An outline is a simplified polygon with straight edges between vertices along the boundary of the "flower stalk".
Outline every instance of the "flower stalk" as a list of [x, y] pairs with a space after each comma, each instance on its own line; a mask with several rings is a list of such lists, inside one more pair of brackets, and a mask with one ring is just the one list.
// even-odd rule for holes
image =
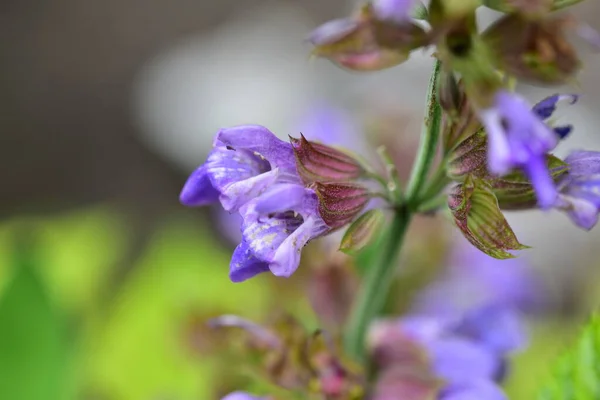
[[373, 252], [372, 260], [355, 304], [347, 326], [344, 342], [346, 352], [357, 360], [364, 361], [366, 336], [368, 326], [383, 310], [393, 283], [393, 277], [404, 239], [413, 215], [419, 209], [421, 200], [419, 196], [425, 185], [435, 156], [440, 133], [440, 129], [442, 109], [437, 98], [437, 84], [440, 72], [440, 62], [436, 60], [432, 73], [427, 94], [425, 124], [417, 156], [406, 191], [406, 195], [395, 197], [396, 203], [394, 219], [388, 232], [380, 242], [378, 251]]

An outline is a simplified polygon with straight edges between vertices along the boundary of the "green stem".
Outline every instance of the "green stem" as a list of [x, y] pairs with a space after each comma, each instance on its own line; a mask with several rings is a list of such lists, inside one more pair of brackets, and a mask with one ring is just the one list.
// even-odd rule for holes
[[385, 305], [393, 280], [394, 271], [397, 264], [397, 259], [401, 249], [405, 235], [411, 219], [411, 213], [404, 207], [396, 211], [389, 233], [382, 240], [380, 251], [374, 255], [374, 264], [369, 266], [367, 273], [348, 323], [345, 338], [345, 348], [348, 354], [359, 360], [363, 360], [365, 356], [364, 352], [365, 338], [369, 324], [381, 311]]
[[411, 174], [410, 179], [407, 185], [406, 194], [409, 207], [414, 210], [417, 205], [419, 195], [425, 183], [428, 174], [436, 154], [437, 144], [439, 139], [442, 111], [441, 107], [437, 98], [437, 83], [441, 68], [441, 63], [436, 59], [431, 76], [427, 93], [426, 102], [426, 109], [427, 111], [419, 149]]
[[[393, 275], [397, 266], [397, 261], [412, 215], [419, 207], [419, 194], [424, 186], [435, 155], [440, 134], [441, 108], [436, 98], [437, 82], [440, 71], [440, 62], [436, 61], [430, 81], [427, 96], [427, 109], [425, 125], [416, 161], [412, 171], [405, 198], [400, 195], [400, 191], [390, 187], [390, 194], [395, 194], [396, 212], [390, 230], [382, 238], [378, 252], [373, 254], [373, 262], [369, 267], [348, 323], [344, 338], [344, 343], [347, 353], [360, 361], [364, 360], [367, 329], [372, 320], [378, 316], [384, 307], [393, 282]], [[389, 171], [391, 181], [395, 186], [399, 185], [396, 173], [393, 169]]]

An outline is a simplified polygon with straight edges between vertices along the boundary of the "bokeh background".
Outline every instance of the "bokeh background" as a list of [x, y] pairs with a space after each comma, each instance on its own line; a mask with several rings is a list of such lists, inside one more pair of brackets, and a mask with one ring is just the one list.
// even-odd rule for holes
[[[278, 279], [265, 275], [238, 285], [226, 277], [233, 238], [214, 209], [183, 209], [177, 196], [187, 175], [203, 161], [218, 127], [247, 123], [261, 123], [283, 137], [296, 133], [315, 109], [337, 108], [349, 113], [347, 129], [364, 137], [350, 144], [368, 156], [370, 144], [386, 143], [395, 152], [402, 174], [406, 174], [416, 145], [431, 56], [418, 51], [409, 63], [388, 71], [363, 75], [340, 70], [322, 60], [309, 60], [306, 35], [321, 22], [347, 14], [355, 5], [345, 0], [169, 0], [108, 0], [95, 2], [76, 0], [4, 0], [0, 6], [0, 346], [0, 399], [192, 400], [214, 398], [237, 384], [230, 367], [218, 362], [221, 349], [204, 327], [206, 318], [229, 312], [260, 320], [285, 309], [312, 326], [317, 324], [307, 289], [315, 285], [314, 265], [327, 263], [319, 247], [292, 280]], [[560, 352], [600, 299], [600, 229], [587, 233], [578, 230], [560, 213], [521, 212], [507, 215], [521, 241], [534, 247], [523, 256], [545, 287], [546, 312], [531, 322], [531, 347], [517, 357], [507, 388], [513, 399], [530, 399], [550, 362]], [[445, 253], [458, 234], [444, 216], [419, 219], [414, 225], [399, 274], [405, 280], [396, 300], [400, 310], [420, 287], [444, 267]], [[583, 100], [563, 117], [577, 125], [575, 135], [559, 149], [559, 155], [583, 147], [600, 149], [599, 79], [600, 56], [582, 46], [586, 67], [579, 82], [566, 89], [584, 93]], [[575, 7], [578, 17], [598, 28], [600, 7], [594, 0]], [[557, 90], [524, 87], [523, 91], [534, 101]], [[483, 24], [494, 19], [494, 13], [481, 15]]]

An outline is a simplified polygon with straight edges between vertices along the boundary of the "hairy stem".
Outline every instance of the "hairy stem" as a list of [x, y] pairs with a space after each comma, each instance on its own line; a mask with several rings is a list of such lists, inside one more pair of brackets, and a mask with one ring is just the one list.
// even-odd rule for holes
[[441, 68], [441, 63], [436, 59], [431, 76], [427, 93], [426, 102], [426, 115], [418, 153], [411, 173], [410, 179], [407, 185], [406, 194], [408, 204], [411, 209], [415, 209], [418, 205], [419, 195], [426, 181], [430, 169], [436, 154], [437, 145], [439, 140], [442, 111], [441, 107], [437, 98], [437, 84]]
[[[412, 215], [419, 207], [420, 199], [419, 195], [426, 183], [427, 177], [435, 156], [440, 133], [441, 115], [441, 108], [436, 97], [437, 83], [440, 71], [440, 62], [436, 60], [431, 77], [427, 94], [427, 104], [425, 124], [417, 156], [406, 191], [406, 197], [401, 196], [394, 190], [389, 192], [395, 193], [396, 211], [391, 227], [381, 240], [379, 246], [371, 256], [370, 264], [350, 318], [345, 332], [344, 341], [346, 352], [358, 360], [363, 361], [365, 357], [366, 334], [370, 323], [381, 313], [387, 300], [393, 281], [393, 277], [397, 264], [398, 258]], [[391, 170], [392, 180], [397, 180], [397, 175]], [[399, 181], [394, 183], [399, 186]]]
[[352, 314], [348, 323], [344, 343], [347, 353], [358, 360], [364, 360], [365, 354], [365, 339], [368, 327], [371, 322], [381, 311], [385, 305], [393, 280], [393, 276], [404, 238], [412, 216], [407, 209], [402, 206], [396, 213], [389, 231], [382, 239], [381, 246], [372, 256], [372, 263], [369, 267]]

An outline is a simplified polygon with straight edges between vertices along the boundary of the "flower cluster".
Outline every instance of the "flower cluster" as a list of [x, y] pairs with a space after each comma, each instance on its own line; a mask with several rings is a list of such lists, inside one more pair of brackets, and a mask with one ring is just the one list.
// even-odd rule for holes
[[230, 269], [231, 281], [239, 282], [269, 270], [276, 276], [288, 277], [298, 268], [302, 248], [311, 240], [340, 228], [349, 223], [361, 212], [371, 196], [366, 187], [355, 182], [364, 172], [362, 167], [354, 158], [335, 148], [306, 140], [302, 135], [300, 139], [291, 138], [291, 143], [283, 142], [263, 126], [251, 125], [222, 129], [216, 136], [213, 149], [205, 162], [190, 176], [180, 195], [181, 202], [188, 206], [202, 206], [218, 201], [226, 211], [239, 214], [242, 219], [241, 228], [242, 240], [233, 253]]
[[[350, 129], [321, 115], [317, 124], [331, 127], [315, 134], [324, 142], [308, 140], [302, 133], [283, 142], [263, 126], [249, 125], [220, 130], [206, 161], [188, 178], [179, 200], [189, 207], [219, 202], [225, 211], [239, 216], [241, 241], [232, 254], [230, 280], [240, 282], [266, 271], [288, 278], [299, 266], [302, 249], [309, 241], [348, 227], [338, 248], [349, 255], [366, 254], [364, 285], [357, 291], [341, 270], [321, 271], [321, 285], [314, 285], [311, 297], [330, 333], [309, 333], [290, 317], [266, 327], [229, 315], [213, 320], [213, 326], [242, 328], [250, 337], [243, 341], [257, 363], [253, 374], [264, 386], [267, 398], [240, 392], [230, 393], [224, 400], [271, 400], [283, 398], [406, 400], [505, 400], [500, 385], [509, 371], [509, 355], [526, 345], [523, 316], [541, 304], [534, 282], [518, 259], [499, 266], [496, 260], [514, 258], [513, 252], [529, 247], [519, 242], [503, 212], [534, 208], [564, 211], [577, 227], [592, 229], [600, 213], [600, 152], [579, 150], [562, 160], [551, 152], [574, 131], [573, 125], [557, 122], [555, 113], [560, 104], [576, 104], [577, 94], [553, 94], [533, 106], [513, 90], [517, 82], [550, 85], [568, 83], [582, 66], [574, 47], [566, 38], [569, 30], [600, 48], [600, 35], [567, 14], [553, 13], [580, 0], [431, 0], [427, 7], [414, 0], [371, 0], [349, 17], [328, 22], [312, 33], [313, 54], [355, 71], [374, 71], [405, 63], [416, 48], [435, 47], [435, 63], [428, 91], [422, 138], [409, 179], [404, 186], [398, 169], [385, 147], [378, 149], [383, 173], [330, 143], [331, 136], [351, 138]], [[461, 259], [442, 280], [421, 293], [408, 316], [374, 322], [385, 306], [399, 252], [414, 214], [430, 215], [446, 205], [469, 246], [456, 245]], [[477, 28], [476, 10], [482, 5], [503, 13], [496, 22], [484, 30]], [[390, 228], [380, 235], [387, 216], [384, 207], [394, 216]], [[351, 312], [348, 300], [356, 296]], [[376, 197], [385, 205], [369, 202]]]

